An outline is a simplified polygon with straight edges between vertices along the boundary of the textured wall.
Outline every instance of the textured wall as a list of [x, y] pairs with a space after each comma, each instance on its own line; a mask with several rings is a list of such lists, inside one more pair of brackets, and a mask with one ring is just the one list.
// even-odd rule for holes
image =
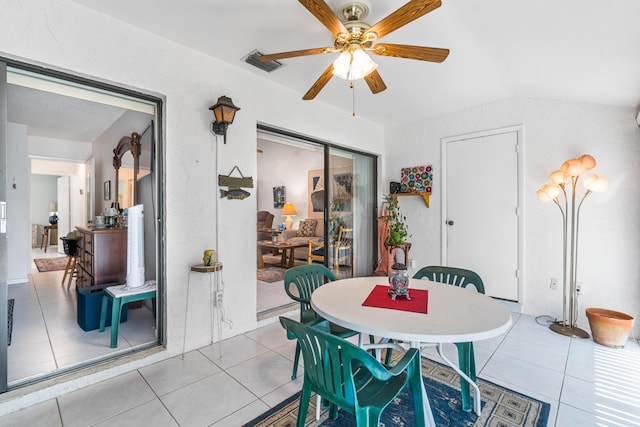
[[[591, 195], [585, 202], [581, 212], [578, 272], [578, 281], [583, 282], [583, 293], [579, 300], [579, 325], [589, 328], [583, 309], [590, 306], [602, 307], [625, 312], [637, 318], [640, 314], [640, 212], [638, 189], [640, 182], [640, 131], [635, 122], [633, 108], [627, 108], [534, 99], [510, 99], [470, 108], [462, 111], [420, 121], [386, 130], [387, 153], [385, 158], [386, 176], [397, 181], [401, 166], [408, 166], [406, 152], [413, 153], [412, 164], [433, 163], [435, 183], [431, 209], [425, 209], [420, 199], [403, 198], [401, 207], [409, 219], [413, 245], [411, 253], [418, 266], [441, 263], [441, 138], [521, 124], [524, 129], [524, 256], [524, 285], [523, 312], [534, 315], [550, 315], [562, 318], [562, 292], [549, 289], [550, 277], [562, 277], [561, 217], [555, 206], [538, 202], [535, 192], [565, 160], [588, 152], [598, 160], [594, 172], [609, 177], [609, 190], [605, 193]], [[634, 337], [640, 337], [640, 324], [636, 322]]]
[[[234, 329], [223, 327], [223, 336], [235, 335], [254, 328], [256, 324], [255, 305], [256, 288], [255, 265], [255, 230], [246, 224], [255, 224], [256, 206], [255, 188], [251, 197], [242, 201], [219, 199], [214, 192], [218, 172], [225, 175], [237, 164], [246, 176], [256, 176], [256, 124], [260, 122], [374, 153], [383, 152], [383, 134], [380, 126], [326, 106], [319, 102], [302, 102], [299, 94], [267, 81], [263, 78], [71, 2], [62, 0], [11, 0], [3, 2], [0, 18], [0, 55], [26, 60], [165, 97], [165, 143], [166, 179], [164, 195], [166, 206], [165, 220], [167, 307], [167, 348], [172, 355], [182, 350], [188, 263], [202, 259], [202, 250], [216, 246], [224, 267], [226, 313], [234, 322]], [[193, 279], [187, 349], [201, 346], [209, 342], [207, 285], [197, 277]], [[208, 108], [222, 95], [229, 95], [241, 109], [229, 130], [225, 146], [207, 130], [212, 117]], [[216, 236], [216, 219], [220, 230]]]

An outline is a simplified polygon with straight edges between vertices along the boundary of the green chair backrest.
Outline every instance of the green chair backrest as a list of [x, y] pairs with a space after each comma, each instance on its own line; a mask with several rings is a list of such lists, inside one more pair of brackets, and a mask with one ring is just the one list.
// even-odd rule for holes
[[[284, 285], [287, 295], [294, 300], [300, 303], [301, 322], [306, 323], [312, 320], [314, 316], [310, 318], [305, 318], [313, 315], [310, 303], [312, 293], [319, 287], [328, 282], [336, 280], [335, 276], [329, 269], [322, 265], [318, 264], [308, 264], [291, 268], [286, 270], [284, 276]], [[294, 284], [298, 294], [292, 292], [291, 285]]]
[[414, 274], [413, 278], [418, 279], [426, 278], [432, 281], [449, 284], [465, 288], [470, 285], [474, 286], [477, 292], [484, 294], [485, 292], [484, 284], [478, 274], [470, 270], [459, 268], [444, 266], [428, 266], [422, 268]]
[[[297, 338], [303, 355], [305, 381], [309, 381], [313, 390], [332, 403], [353, 413], [359, 409], [357, 392], [364, 386], [378, 389], [380, 404], [386, 405], [389, 401], [382, 403], [385, 397], [390, 400], [400, 391], [395, 389], [394, 394], [386, 397], [384, 384], [393, 377], [373, 356], [363, 349], [343, 339], [328, 333], [329, 324], [325, 319], [312, 326], [306, 325], [284, 317], [280, 317], [281, 324], [287, 331]], [[417, 365], [410, 365], [405, 373], [401, 374], [402, 381], [406, 381], [407, 375], [411, 374]], [[381, 387], [371, 387], [377, 384]]]

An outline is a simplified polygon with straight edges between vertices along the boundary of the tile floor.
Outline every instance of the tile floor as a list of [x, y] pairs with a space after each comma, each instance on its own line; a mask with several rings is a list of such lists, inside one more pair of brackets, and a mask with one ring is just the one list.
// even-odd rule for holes
[[[258, 315], [275, 309], [284, 305], [288, 305], [293, 302], [286, 293], [283, 285], [284, 281], [273, 282], [271, 283], [258, 280], [257, 283], [257, 311]], [[299, 304], [295, 303], [294, 307]]]
[[[151, 310], [144, 306], [138, 309], [128, 310], [128, 320], [119, 327], [118, 348], [109, 348], [110, 328], [101, 333], [97, 330], [85, 332], [77, 323], [76, 298], [75, 285], [72, 281], [70, 289], [61, 286], [63, 271], [39, 273], [33, 262], [29, 283], [8, 285], [8, 298], [15, 298], [12, 344], [8, 348], [8, 383], [22, 380], [91, 359], [100, 357], [130, 347], [155, 341], [155, 321]], [[46, 253], [37, 248], [32, 249], [32, 258], [48, 258], [66, 256], [57, 252], [57, 246], [49, 246]]]
[[[295, 381], [290, 380], [291, 366], [295, 344], [287, 339], [279, 323], [264, 321], [265, 327], [222, 341], [222, 359], [217, 344], [204, 347], [186, 354], [184, 359], [178, 356], [4, 416], [0, 418], [0, 425], [77, 426], [121, 426], [125, 425], [174, 426], [240, 426], [301, 389], [301, 376]], [[552, 404], [549, 426], [640, 426], [640, 346], [636, 340], [630, 340], [624, 349], [612, 349], [595, 344], [592, 340], [571, 339], [554, 333], [530, 316], [513, 313], [513, 327], [501, 337], [475, 343], [476, 364], [480, 377]], [[72, 343], [73, 334], [63, 330], [56, 332], [56, 321], [50, 320], [44, 333], [32, 328], [31, 344], [39, 347], [34, 351], [18, 353], [18, 344], [10, 346], [10, 359], [22, 359], [22, 366], [49, 370], [57, 364], [72, 363], [75, 354], [97, 347], [103, 348], [109, 337], [96, 334], [89, 344]], [[60, 279], [53, 278], [47, 286], [44, 279], [33, 282], [33, 289], [15, 297], [51, 302], [43, 304], [42, 315], [46, 318], [55, 319], [76, 302], [69, 297], [52, 298], [50, 294], [60, 294]], [[28, 312], [23, 319], [26, 323], [42, 322], [37, 312]], [[455, 346], [448, 346], [445, 351], [450, 359], [456, 360]], [[438, 359], [433, 349], [427, 348], [422, 355]], [[137, 340], [123, 332], [121, 343]], [[67, 346], [71, 347], [58, 357], [57, 347], [62, 349]], [[281, 282], [272, 288], [275, 295], [282, 286]], [[51, 345], [41, 334], [51, 334]], [[14, 323], [14, 334], [21, 333]]]
[[[139, 426], [239, 426], [270, 408], [301, 388], [301, 378], [290, 380], [294, 343], [287, 340], [279, 323], [272, 323], [259, 329], [222, 341], [222, 360], [218, 356], [218, 344], [207, 346], [186, 354], [183, 359], [179, 356], [139, 369], [0, 418], [0, 425], [79, 426]], [[631, 339], [624, 349], [617, 350], [597, 345], [591, 340], [572, 339], [555, 334], [536, 322], [534, 317], [513, 313], [513, 327], [501, 337], [475, 343], [475, 354], [480, 377], [551, 403], [550, 426], [640, 426], [640, 345]], [[437, 358], [428, 348], [424, 355]], [[454, 354], [456, 347], [450, 346], [445, 350]]]

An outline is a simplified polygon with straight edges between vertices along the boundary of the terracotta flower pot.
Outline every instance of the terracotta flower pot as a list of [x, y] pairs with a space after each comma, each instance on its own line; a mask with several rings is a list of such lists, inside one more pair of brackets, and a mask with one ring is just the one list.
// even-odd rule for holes
[[586, 313], [590, 326], [594, 341], [605, 346], [617, 348], [622, 348], [626, 343], [634, 322], [634, 318], [627, 314], [615, 311], [599, 308], [587, 308]]

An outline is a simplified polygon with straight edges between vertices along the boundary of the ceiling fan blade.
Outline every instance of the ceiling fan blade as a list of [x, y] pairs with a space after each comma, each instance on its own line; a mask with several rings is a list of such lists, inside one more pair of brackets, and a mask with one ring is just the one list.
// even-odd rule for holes
[[304, 100], [313, 100], [329, 81], [333, 76], [332, 71], [333, 73], [333, 63], [329, 65], [329, 66], [316, 81], [302, 98]]
[[375, 70], [364, 77], [364, 78], [372, 93], [376, 94], [383, 91], [387, 89], [387, 87], [377, 70]]
[[313, 48], [311, 49], [300, 50], [294, 51], [284, 52], [272, 54], [266, 54], [259, 57], [259, 61], [263, 62], [282, 59], [303, 56], [314, 55], [319, 54], [326, 53], [328, 48]]
[[298, 1], [321, 22], [334, 36], [340, 33], [348, 34], [348, 31], [344, 25], [327, 4], [322, 0], [300, 0]]
[[376, 33], [378, 39], [383, 37], [388, 34], [420, 17], [432, 11], [441, 6], [441, 0], [412, 0], [407, 3], [383, 19], [367, 30], [367, 33]]
[[412, 59], [439, 63], [444, 61], [450, 53], [449, 49], [405, 45], [393, 44], [376, 44], [372, 51], [375, 55]]

